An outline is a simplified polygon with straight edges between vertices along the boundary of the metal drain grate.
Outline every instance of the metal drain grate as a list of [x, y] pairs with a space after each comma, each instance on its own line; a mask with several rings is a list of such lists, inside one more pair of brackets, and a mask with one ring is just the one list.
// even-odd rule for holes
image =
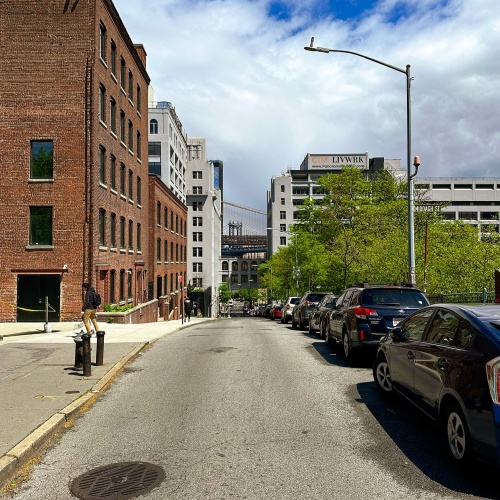
[[112, 464], [94, 469], [80, 476], [72, 481], [70, 487], [71, 491], [74, 495], [82, 500], [97, 500], [101, 499], [114, 500], [124, 500], [136, 497], [149, 492], [159, 485], [165, 478], [165, 471], [160, 467], [153, 464], [141, 462], [125, 462]]

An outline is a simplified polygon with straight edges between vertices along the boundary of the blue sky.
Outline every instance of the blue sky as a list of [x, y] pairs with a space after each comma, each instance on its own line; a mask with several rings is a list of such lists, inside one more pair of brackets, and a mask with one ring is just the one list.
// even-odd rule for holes
[[353, 55], [333, 53], [327, 54], [304, 51], [311, 37], [315, 36], [315, 45], [360, 53], [402, 69], [411, 64], [411, 82], [413, 154], [421, 157], [419, 176], [500, 177], [500, 63], [500, 19], [497, 0], [278, 0], [157, 0], [145, 3], [134, 0], [113, 0], [133, 41], [144, 45], [147, 52], [147, 68], [154, 91], [154, 100], [172, 102], [188, 136], [206, 137], [209, 158], [224, 160], [225, 197], [230, 201], [264, 210], [271, 178], [290, 168], [298, 168], [307, 153], [332, 154], [368, 153], [370, 157], [396, 158], [406, 163], [406, 88], [405, 75]]
[[[312, 16], [319, 18], [324, 16], [331, 17], [342, 20], [348, 20], [355, 19], [362, 15], [365, 11], [369, 11], [377, 2], [372, 0], [319, 0], [310, 5], [310, 12]], [[295, 13], [297, 5], [293, 2], [287, 1], [278, 1], [269, 2], [268, 12], [269, 17], [281, 20], [290, 20]]]

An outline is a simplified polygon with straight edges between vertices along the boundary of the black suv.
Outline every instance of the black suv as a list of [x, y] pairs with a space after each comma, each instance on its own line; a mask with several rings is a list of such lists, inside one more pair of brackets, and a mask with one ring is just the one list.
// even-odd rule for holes
[[292, 312], [292, 328], [296, 328], [298, 324], [300, 329], [305, 329], [308, 324], [310, 315], [319, 302], [327, 293], [317, 292], [306, 292], [301, 298], [295, 305]]
[[398, 325], [401, 320], [415, 311], [425, 306], [429, 305], [429, 301], [421, 291], [409, 285], [377, 285], [364, 283], [349, 287], [340, 295], [327, 320], [325, 340], [327, 343], [334, 342], [341, 342], [343, 347], [343, 353], [346, 360], [351, 361], [358, 351], [370, 349], [375, 350], [378, 346], [381, 338]]

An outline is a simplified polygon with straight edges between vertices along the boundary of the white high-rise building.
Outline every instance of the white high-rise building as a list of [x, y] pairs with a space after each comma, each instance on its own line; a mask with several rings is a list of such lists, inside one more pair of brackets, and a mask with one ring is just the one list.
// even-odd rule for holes
[[207, 161], [206, 140], [200, 137], [193, 137], [187, 139], [188, 155], [188, 172], [186, 177], [187, 191], [186, 204], [188, 208], [188, 280], [194, 288], [210, 291], [210, 314], [214, 316], [217, 314], [217, 292], [219, 284], [222, 224], [223, 168], [223, 162], [218, 160]]
[[401, 163], [400, 159], [369, 158], [367, 153], [358, 153], [356, 154], [307, 154], [299, 169], [290, 169], [271, 179], [271, 188], [267, 193], [268, 257], [276, 252], [278, 247], [287, 245], [291, 237], [289, 230], [290, 226], [297, 222], [299, 207], [306, 199], [322, 199], [324, 195], [317, 182], [320, 176], [330, 173], [339, 174], [344, 165], [351, 165], [360, 169], [368, 176], [373, 173], [384, 169], [390, 171], [393, 176], [402, 180], [406, 179], [406, 171], [401, 169]]
[[153, 97], [153, 92], [150, 87], [149, 96], [149, 106], [148, 113], [149, 123], [148, 150], [149, 172], [158, 175], [163, 182], [182, 203], [186, 204], [186, 180], [187, 158], [187, 136], [171, 102], [165, 101], [154, 102]]

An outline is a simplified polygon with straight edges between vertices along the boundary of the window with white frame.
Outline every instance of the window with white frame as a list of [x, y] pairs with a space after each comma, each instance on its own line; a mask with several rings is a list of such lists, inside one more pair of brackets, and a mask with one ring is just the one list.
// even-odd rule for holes
[[107, 60], [107, 30], [104, 24], [101, 21], [100, 26], [100, 57], [102, 61], [106, 62]]
[[104, 85], [100, 84], [99, 89], [99, 118], [102, 123], [106, 123], [106, 89]]
[[112, 133], [116, 135], [117, 127], [117, 119], [116, 112], [117, 114], [116, 102], [112, 97], [110, 100], [110, 129]]
[[150, 131], [149, 129], [150, 134], [158, 134], [158, 121], [155, 119], [151, 119], [150, 122]]
[[100, 145], [99, 150], [99, 180], [102, 185], [106, 185], [106, 151], [104, 147]]
[[116, 57], [117, 53], [116, 46], [115, 42], [112, 39], [111, 44], [111, 68], [110, 68], [112, 76], [116, 76]]
[[126, 65], [125, 61], [122, 56], [120, 63], [121, 63], [120, 72], [120, 86], [123, 92], [125, 92], [126, 80]]

